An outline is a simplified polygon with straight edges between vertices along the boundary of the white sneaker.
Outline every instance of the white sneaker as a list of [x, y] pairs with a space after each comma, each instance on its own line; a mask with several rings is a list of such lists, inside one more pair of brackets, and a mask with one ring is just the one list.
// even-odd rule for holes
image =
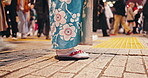
[[17, 40], [17, 38], [16, 37], [12, 37], [12, 40]]
[[22, 34], [21, 37], [21, 39], [26, 39], [27, 37], [27, 35], [26, 34]]

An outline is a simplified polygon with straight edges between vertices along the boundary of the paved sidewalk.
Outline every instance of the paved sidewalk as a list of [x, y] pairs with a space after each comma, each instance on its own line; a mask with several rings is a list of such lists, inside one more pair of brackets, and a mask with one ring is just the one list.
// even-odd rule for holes
[[[120, 36], [106, 37], [99, 37], [97, 40], [93, 41], [93, 45], [92, 46], [86, 45], [80, 45], [75, 48], [80, 49], [81, 49], [85, 51], [90, 54], [90, 58], [85, 60], [72, 60], [64, 61], [55, 59], [55, 54], [54, 50], [51, 49], [51, 45], [50, 41], [9, 41], [12, 43], [16, 43], [14, 44], [18, 47], [14, 50], [2, 52], [0, 54], [0, 78], [148, 78], [148, 38], [143, 37], [140, 35], [128, 36], [122, 35], [118, 35]], [[122, 47], [123, 48], [117, 47], [107, 47], [97, 46], [100, 44], [107, 45], [106, 41], [107, 42], [108, 42], [112, 39], [116, 38], [120, 38], [122, 37], [132, 38], [137, 38], [138, 41], [136, 41], [129, 44], [130, 45], [138, 45], [137, 43], [139, 42], [142, 47], [140, 49], [131, 47]], [[120, 45], [122, 41], [119, 40], [120, 43], [116, 42]], [[111, 45], [114, 46], [120, 46], [118, 45]], [[126, 45], [128, 46], [128, 42]], [[11, 60], [16, 60], [14, 61]]]

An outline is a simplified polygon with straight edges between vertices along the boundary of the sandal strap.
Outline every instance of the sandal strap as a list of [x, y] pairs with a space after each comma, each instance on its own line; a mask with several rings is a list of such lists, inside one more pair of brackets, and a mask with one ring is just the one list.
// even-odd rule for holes
[[71, 56], [81, 53], [84, 53], [84, 51], [80, 50], [73, 52], [68, 55]]

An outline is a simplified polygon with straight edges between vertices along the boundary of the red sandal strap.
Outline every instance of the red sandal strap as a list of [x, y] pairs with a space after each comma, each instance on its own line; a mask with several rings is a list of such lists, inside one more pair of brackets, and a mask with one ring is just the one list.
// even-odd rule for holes
[[70, 54], [68, 55], [71, 56], [81, 53], [84, 53], [84, 51], [80, 50], [73, 52]]

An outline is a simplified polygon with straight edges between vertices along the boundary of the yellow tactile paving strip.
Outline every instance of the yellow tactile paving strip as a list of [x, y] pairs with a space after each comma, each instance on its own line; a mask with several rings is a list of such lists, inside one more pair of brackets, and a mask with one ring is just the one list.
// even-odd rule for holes
[[94, 46], [92, 47], [96, 48], [113, 48], [126, 49], [146, 49], [146, 47], [137, 39], [139, 38], [133, 37], [115, 37], [117, 38], [112, 38], [107, 41], [104, 41], [104, 42]]

